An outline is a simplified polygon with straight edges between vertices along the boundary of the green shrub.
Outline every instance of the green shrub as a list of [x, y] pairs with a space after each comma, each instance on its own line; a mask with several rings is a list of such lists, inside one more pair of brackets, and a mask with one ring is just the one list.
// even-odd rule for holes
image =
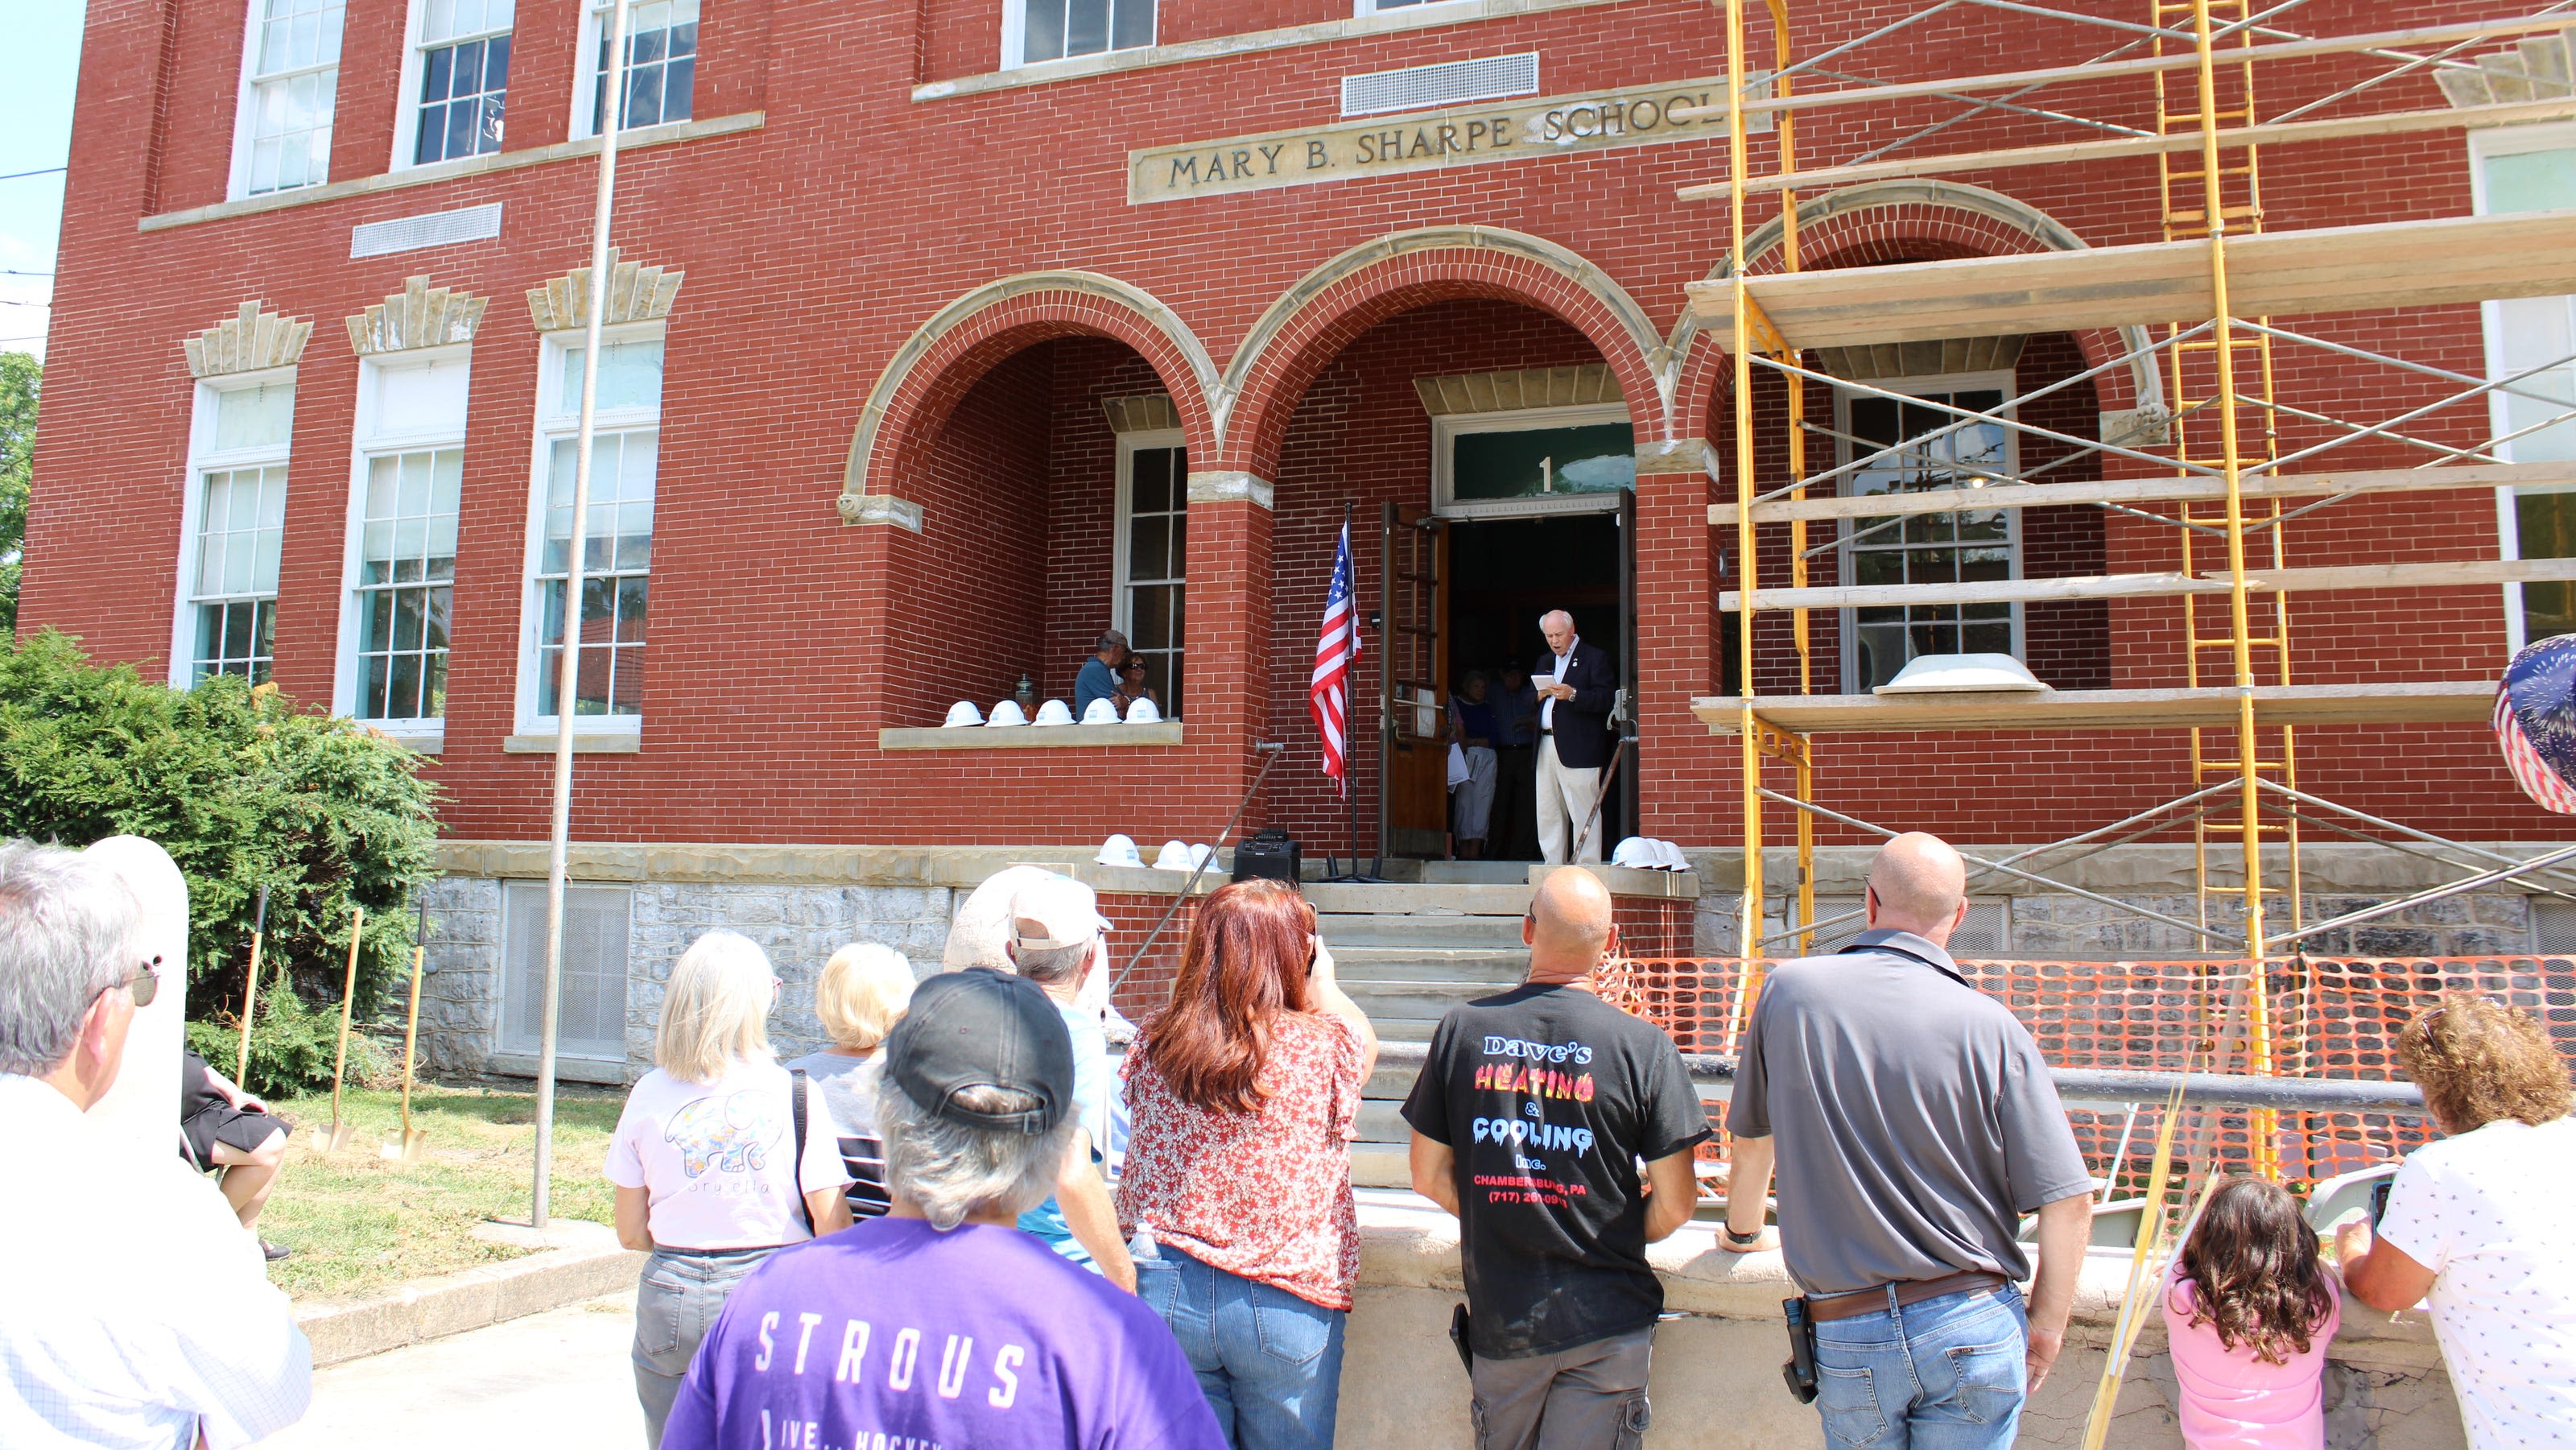
[[[356, 1000], [361, 1017], [374, 1014], [387, 988], [408, 970], [413, 937], [412, 894], [432, 879], [437, 787], [417, 774], [420, 758], [352, 721], [298, 710], [274, 689], [216, 676], [185, 692], [145, 680], [128, 665], [95, 666], [70, 637], [48, 630], [17, 643], [0, 636], [0, 837], [26, 836], [80, 847], [119, 832], [144, 836], [166, 848], [186, 879], [190, 895], [189, 1007], [193, 1018], [233, 1017], [240, 1009], [254, 906], [260, 887], [269, 887], [263, 979], [284, 972], [308, 1003], [337, 1003], [345, 981], [353, 907], [366, 908]], [[311, 1081], [281, 1060], [279, 1081]], [[229, 1071], [233, 1053], [209, 1056]]]
[[[240, 1084], [263, 1098], [329, 1091], [332, 1081], [339, 1024], [337, 1007], [309, 1007], [295, 990], [274, 986], [263, 996], [253, 1030], [249, 1067]], [[229, 1077], [241, 1059], [238, 1016], [193, 1020], [187, 1027], [189, 1047]], [[375, 1086], [399, 1081], [399, 1040], [391, 1054], [368, 1034], [352, 1031], [344, 1080], [351, 1086]]]

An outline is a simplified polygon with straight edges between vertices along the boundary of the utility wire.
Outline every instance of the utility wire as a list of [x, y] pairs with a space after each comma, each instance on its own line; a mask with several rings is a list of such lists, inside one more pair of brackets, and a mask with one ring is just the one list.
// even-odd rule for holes
[[64, 172], [67, 168], [63, 165], [54, 167], [44, 168], [0, 175], [0, 181], [33, 177]]

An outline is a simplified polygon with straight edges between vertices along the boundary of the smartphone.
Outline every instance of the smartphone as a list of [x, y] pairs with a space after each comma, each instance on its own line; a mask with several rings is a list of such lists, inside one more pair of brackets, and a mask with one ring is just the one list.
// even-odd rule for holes
[[2373, 1232], [2377, 1231], [2386, 1211], [2394, 1178], [2382, 1178], [2372, 1183], [2369, 1194], [2368, 1216]]

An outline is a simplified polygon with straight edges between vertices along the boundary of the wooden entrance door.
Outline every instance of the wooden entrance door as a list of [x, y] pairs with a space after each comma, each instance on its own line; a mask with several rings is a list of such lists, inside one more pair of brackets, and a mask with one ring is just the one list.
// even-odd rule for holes
[[1446, 640], [1448, 529], [1429, 509], [1388, 503], [1382, 515], [1381, 597], [1386, 655], [1381, 671], [1380, 839], [1383, 853], [1398, 856], [1442, 858], [1447, 854]]

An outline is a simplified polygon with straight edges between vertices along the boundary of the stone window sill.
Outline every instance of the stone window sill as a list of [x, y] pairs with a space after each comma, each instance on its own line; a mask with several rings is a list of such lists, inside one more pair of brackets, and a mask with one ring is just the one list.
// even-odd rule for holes
[[[640, 754], [640, 731], [576, 731], [572, 740], [575, 754]], [[502, 748], [505, 753], [550, 755], [556, 750], [556, 735], [552, 732], [516, 734], [505, 737]]]
[[1450, 0], [1362, 16], [1030, 64], [1016, 68], [932, 82], [914, 87], [910, 97], [916, 103], [1345, 40], [1614, 3], [1622, 0]]
[[[596, 155], [601, 141], [595, 136], [545, 146], [429, 164], [288, 191], [235, 199], [184, 210], [144, 216], [138, 220], [138, 230], [147, 232], [325, 202]], [[619, 153], [759, 129], [765, 122], [765, 112], [753, 111], [727, 116], [630, 129], [621, 133]]]
[[438, 755], [443, 752], [444, 730], [442, 723], [434, 722], [393, 728], [377, 722], [359, 722], [371, 732], [393, 741], [412, 753], [422, 755]]
[[1077, 725], [1065, 726], [886, 728], [879, 731], [879, 746], [884, 751], [1023, 750], [1027, 749], [1168, 747], [1183, 744], [1183, 722], [1167, 721], [1148, 724]]
[[[629, 1080], [625, 1063], [591, 1058], [579, 1058], [559, 1053], [556, 1062], [556, 1074], [559, 1080], [623, 1087]], [[498, 1052], [486, 1058], [486, 1070], [495, 1076], [535, 1077], [540, 1061], [534, 1054]]]

